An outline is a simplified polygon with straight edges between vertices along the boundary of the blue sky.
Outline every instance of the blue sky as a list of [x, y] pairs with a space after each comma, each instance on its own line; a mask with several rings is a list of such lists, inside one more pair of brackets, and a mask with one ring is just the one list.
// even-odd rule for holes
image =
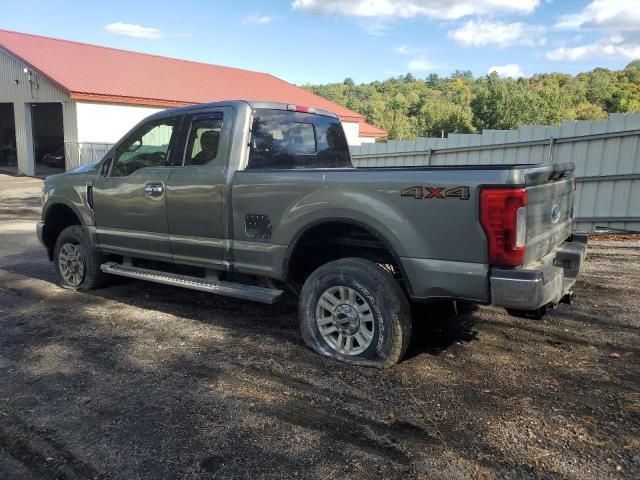
[[576, 73], [599, 66], [615, 69], [622, 68], [634, 58], [640, 58], [640, 0], [258, 0], [223, 0], [171, 2], [110, 0], [106, 2], [31, 1], [0, 1], [0, 28], [267, 72], [296, 84], [335, 82], [351, 76], [356, 82], [369, 82], [411, 72], [415, 77], [424, 77], [431, 73], [447, 75], [456, 70], [470, 70], [476, 75], [484, 75], [492, 68], [504, 75], [514, 76], [553, 71]]

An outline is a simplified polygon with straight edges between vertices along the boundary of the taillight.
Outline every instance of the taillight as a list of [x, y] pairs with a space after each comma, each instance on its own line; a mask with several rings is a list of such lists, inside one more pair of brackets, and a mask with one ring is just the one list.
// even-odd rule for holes
[[288, 104], [287, 106], [287, 110], [291, 111], [307, 113], [314, 113], [315, 111], [314, 109], [310, 107], [292, 104]]
[[481, 223], [487, 236], [489, 261], [490, 265], [511, 266], [516, 266], [524, 263], [526, 238], [526, 216], [527, 194], [525, 189], [521, 188], [511, 189], [481, 189]]
[[571, 212], [572, 224], [572, 229], [574, 232], [577, 228], [575, 216], [574, 211], [575, 213], [575, 197], [577, 189], [577, 181], [575, 175], [573, 178], [573, 184], [574, 196], [572, 200]]

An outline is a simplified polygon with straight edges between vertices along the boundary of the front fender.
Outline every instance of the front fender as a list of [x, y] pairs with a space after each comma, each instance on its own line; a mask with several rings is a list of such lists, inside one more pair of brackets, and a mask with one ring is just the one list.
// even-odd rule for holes
[[42, 213], [42, 220], [46, 221], [47, 215], [51, 207], [55, 205], [64, 205], [69, 208], [78, 218], [83, 226], [91, 226], [95, 225], [93, 213], [87, 202], [87, 184], [93, 180], [94, 175], [63, 174], [52, 177], [45, 182]]

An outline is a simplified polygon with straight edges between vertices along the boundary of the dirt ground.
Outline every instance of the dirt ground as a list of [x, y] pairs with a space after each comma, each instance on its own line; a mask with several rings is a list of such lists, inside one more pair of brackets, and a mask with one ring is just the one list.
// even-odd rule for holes
[[416, 318], [416, 337], [407, 360], [386, 372], [345, 365], [318, 356], [304, 346], [297, 328], [295, 298], [272, 307], [159, 285], [127, 280], [91, 293], [77, 293], [56, 287], [52, 267], [33, 234], [39, 206], [40, 181], [0, 176], [0, 479], [176, 478], [317, 479], [419, 478], [424, 479], [640, 479], [640, 237], [591, 241], [588, 261], [576, 289], [577, 304], [557, 308], [541, 321], [512, 319], [499, 309], [483, 307], [457, 316], [444, 308], [428, 310]]

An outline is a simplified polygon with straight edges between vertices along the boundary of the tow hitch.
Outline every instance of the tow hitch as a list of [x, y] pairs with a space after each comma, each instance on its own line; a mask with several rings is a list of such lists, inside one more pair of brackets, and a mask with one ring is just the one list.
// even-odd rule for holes
[[564, 295], [560, 301], [560, 303], [571, 305], [573, 304], [575, 298], [575, 294], [573, 291], [569, 291], [568, 293]]
[[507, 313], [511, 316], [521, 318], [540, 320], [546, 313], [547, 307], [545, 306], [540, 307], [540, 308], [532, 310], [526, 310], [506, 309]]
[[[558, 305], [552, 304], [548, 304], [550, 305], [540, 307], [540, 308], [532, 310], [528, 310], [506, 309], [508, 314], [515, 317], [530, 319], [540, 320], [546, 313], [547, 307], [554, 308]], [[572, 304], [576, 296], [576, 294], [572, 291], [570, 291], [561, 298], [559, 303], [570, 305]]]

